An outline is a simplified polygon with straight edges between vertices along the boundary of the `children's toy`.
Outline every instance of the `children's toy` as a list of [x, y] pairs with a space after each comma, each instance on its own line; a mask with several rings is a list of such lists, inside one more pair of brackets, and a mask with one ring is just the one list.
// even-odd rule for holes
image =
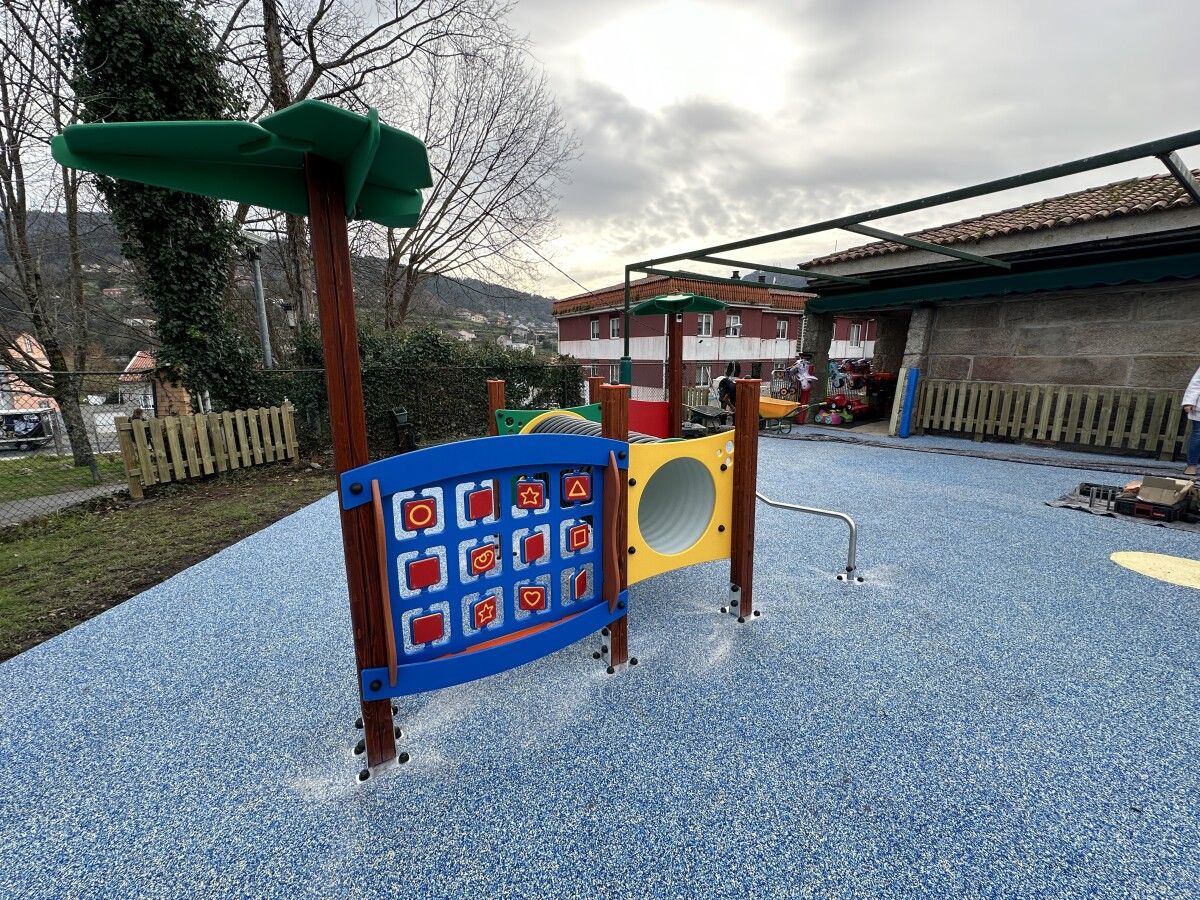
[[759, 402], [759, 415], [763, 430], [780, 434], [789, 434], [792, 429], [794, 419], [804, 407], [798, 402], [767, 397], [762, 397]]

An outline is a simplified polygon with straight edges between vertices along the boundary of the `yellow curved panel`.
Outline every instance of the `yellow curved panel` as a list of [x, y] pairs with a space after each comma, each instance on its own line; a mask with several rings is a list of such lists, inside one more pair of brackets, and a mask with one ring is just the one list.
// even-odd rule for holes
[[[633, 483], [629, 488], [629, 543], [634, 552], [628, 556], [628, 579], [630, 584], [683, 567], [729, 557], [733, 490], [733, 436], [731, 432], [702, 438], [666, 443], [629, 445], [629, 477]], [[678, 465], [655, 486], [651, 480], [669, 464], [680, 459], [694, 460], [695, 464]], [[706, 515], [697, 514], [701, 507], [707, 512], [707, 484], [703, 477], [705, 473], [712, 479], [712, 510]], [[690, 541], [695, 540], [683, 549], [673, 549], [682, 540]]]
[[1200, 590], [1200, 561], [1162, 554], [1129, 551], [1112, 553], [1110, 559], [1116, 564], [1148, 577], [1173, 584]]
[[521, 429], [520, 434], [529, 434], [536, 425], [546, 419], [556, 416], [565, 416], [583, 419], [584, 417], [578, 413], [565, 409], [553, 409], [545, 412], [533, 418]]

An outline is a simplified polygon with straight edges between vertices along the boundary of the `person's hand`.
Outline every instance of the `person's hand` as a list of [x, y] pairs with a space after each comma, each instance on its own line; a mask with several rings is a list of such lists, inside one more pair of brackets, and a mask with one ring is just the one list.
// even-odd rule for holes
[[1183, 404], [1183, 410], [1188, 413], [1193, 412], [1197, 407], [1193, 404]]

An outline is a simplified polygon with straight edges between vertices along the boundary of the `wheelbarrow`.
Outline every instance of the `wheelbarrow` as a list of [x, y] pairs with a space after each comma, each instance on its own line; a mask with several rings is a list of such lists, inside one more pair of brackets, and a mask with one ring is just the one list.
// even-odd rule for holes
[[787, 434], [791, 432], [795, 416], [803, 409], [804, 405], [793, 401], [767, 397], [760, 397], [759, 405], [760, 429], [769, 433]]

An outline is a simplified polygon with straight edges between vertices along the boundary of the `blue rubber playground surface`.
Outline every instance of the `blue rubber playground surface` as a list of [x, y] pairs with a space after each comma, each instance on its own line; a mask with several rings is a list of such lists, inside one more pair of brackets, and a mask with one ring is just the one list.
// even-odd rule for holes
[[631, 591], [630, 648], [642, 664], [611, 677], [592, 656], [599, 638], [482, 682], [397, 701], [409, 763], [357, 784], [355, 680], [335, 501], [328, 497], [97, 618], [0, 666], [0, 896], [642, 897], [1195, 896], [1200, 890], [1200, 591], [1154, 581], [1111, 564], [1113, 550], [1144, 550], [1196, 557], [1197, 536], [1046, 507], [1080, 481], [1121, 481], [1103, 473], [862, 446], [766, 439], [761, 448], [760, 489], [778, 499], [846, 510], [859, 520], [863, 585], [840, 584], [846, 534], [840, 523], [758, 507], [756, 593], [763, 616], [744, 625], [717, 610], [726, 600], [727, 566], [707, 565], [638, 585]]

